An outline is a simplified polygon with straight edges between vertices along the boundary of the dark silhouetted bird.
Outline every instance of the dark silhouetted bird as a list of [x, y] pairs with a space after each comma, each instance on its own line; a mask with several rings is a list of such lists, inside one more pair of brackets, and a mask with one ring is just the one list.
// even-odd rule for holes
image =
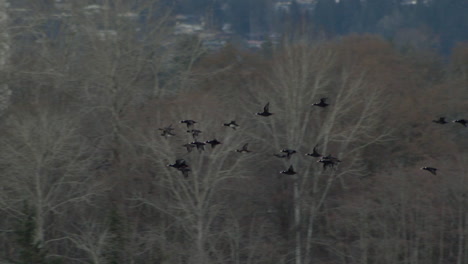
[[263, 112], [258, 112], [255, 114], [266, 117], [271, 115], [274, 113], [270, 113], [269, 110], [269, 101], [264, 107]]
[[196, 141], [190, 143], [194, 145], [195, 145], [198, 151], [203, 151], [204, 149], [204, 147], [206, 144], [202, 142]]
[[438, 117], [440, 118], [436, 120], [432, 120], [432, 122], [439, 124], [444, 124], [448, 123], [445, 119], [445, 117]]
[[174, 164], [169, 164], [166, 166], [171, 167], [178, 169], [183, 168], [187, 168], [189, 167], [185, 160], [183, 159], [177, 159]]
[[187, 150], [188, 153], [190, 153], [196, 145], [189, 143], [183, 145]]
[[288, 149], [283, 149], [282, 148], [281, 153], [285, 153], [286, 154], [286, 158], [290, 159], [289, 158], [294, 154], [297, 153], [296, 150]]
[[318, 106], [323, 108], [328, 106], [329, 104], [325, 102], [327, 99], [328, 98], [321, 98], [319, 103], [314, 103], [311, 105], [315, 106]]
[[210, 144], [212, 148], [213, 148], [217, 145], [221, 144], [221, 142], [215, 139], [212, 140], [209, 140], [204, 142]]
[[236, 129], [239, 125], [235, 122], [237, 121], [232, 120], [234, 121], [232, 121], [228, 123], [224, 123], [224, 126], [230, 127], [231, 128], [235, 130], [236, 130]]
[[281, 174], [292, 175], [296, 174], [298, 172], [295, 172], [292, 165], [289, 165], [291, 166], [287, 169], [289, 170], [284, 170], [280, 171]]
[[322, 155], [318, 153], [317, 148], [318, 145], [317, 145], [313, 148], [313, 152], [312, 153], [308, 153], [305, 155], [309, 156], [316, 157], [321, 157]]
[[172, 167], [180, 171], [181, 171], [185, 178], [187, 178], [190, 170], [189, 166], [184, 159], [177, 159], [175, 163], [171, 164], [169, 164], [166, 166]]
[[322, 163], [323, 165], [323, 169], [327, 169], [325, 168], [330, 167], [332, 168], [340, 162], [342, 161], [335, 157], [332, 157], [330, 154], [326, 156], [322, 156], [317, 162]]
[[330, 160], [325, 159], [321, 159], [316, 162], [318, 162], [323, 164], [323, 168], [324, 170], [328, 167], [332, 167], [332, 168], [336, 165], [335, 162], [334, 162]]
[[175, 136], [175, 135], [172, 131], [175, 129], [171, 127], [173, 126], [171, 124], [170, 126], [162, 128], [160, 128], [158, 129], [162, 131], [161, 136], [163, 136], [167, 138], [167, 137], [171, 136]]
[[198, 140], [197, 139], [200, 133], [202, 133], [202, 131], [195, 129], [190, 129], [192, 130], [187, 130], [188, 133], [191, 133], [194, 140]]
[[468, 123], [465, 119], [458, 119], [453, 121], [454, 123], [458, 123], [464, 126], [465, 127], [467, 127], [467, 123]]
[[437, 168], [429, 167], [423, 167], [419, 169], [428, 171], [434, 175], [436, 175]]
[[241, 149], [237, 149], [236, 151], [240, 153], [248, 153], [252, 151], [248, 150], [248, 143], [245, 143], [242, 147]]
[[187, 125], [187, 129], [189, 129], [196, 123], [197, 123], [196, 121], [192, 120], [183, 120], [179, 122], [181, 123], [185, 123]]

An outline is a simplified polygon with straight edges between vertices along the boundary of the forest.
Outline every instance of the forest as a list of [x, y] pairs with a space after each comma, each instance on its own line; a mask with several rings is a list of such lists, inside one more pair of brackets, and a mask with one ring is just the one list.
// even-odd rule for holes
[[[182, 38], [172, 43], [170, 14], [150, 11], [138, 20], [125, 20], [119, 15], [129, 10], [128, 1], [118, 0], [99, 15], [92, 16], [77, 12], [63, 18], [51, 37], [50, 24], [44, 23], [45, 9], [13, 25], [2, 25], [2, 54], [0, 96], [0, 264], [116, 264], [120, 263], [155, 264], [311, 264], [468, 264], [468, 126], [453, 121], [468, 118], [468, 42], [457, 42], [446, 56], [433, 49], [403, 49], [379, 34], [357, 33], [331, 37], [315, 37], [293, 30], [277, 44], [264, 45], [262, 50], [253, 52], [231, 44], [216, 52], [206, 51], [198, 40]], [[103, 25], [113, 29], [114, 34], [100, 35]], [[434, 174], [422, 167], [438, 168]], [[323, 97], [327, 107], [317, 106]], [[448, 123], [438, 122], [442, 116]]]

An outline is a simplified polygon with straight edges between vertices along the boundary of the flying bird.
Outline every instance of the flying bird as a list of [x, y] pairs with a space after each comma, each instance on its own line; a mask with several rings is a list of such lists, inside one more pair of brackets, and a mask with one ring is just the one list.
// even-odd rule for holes
[[187, 130], [188, 133], [191, 133], [194, 140], [197, 140], [199, 134], [203, 132], [202, 131], [195, 129], [190, 129], [192, 130]]
[[196, 145], [189, 143], [182, 145], [183, 146], [186, 148], [188, 153], [190, 153]]
[[342, 161], [335, 157], [330, 156], [332, 155], [330, 154], [326, 156], [322, 156], [317, 162], [322, 163], [323, 165], [323, 169], [327, 169], [325, 168], [330, 167], [332, 168], [340, 162]]
[[323, 108], [328, 106], [329, 104], [325, 102], [327, 99], [328, 98], [321, 98], [319, 103], [314, 103], [311, 105], [315, 106], [318, 106]]
[[298, 172], [295, 172], [292, 165], [289, 165], [291, 166], [287, 169], [289, 170], [284, 170], [280, 171], [281, 174], [292, 175], [296, 174]]
[[283, 149], [282, 148], [281, 153], [285, 153], [286, 154], [286, 158], [290, 159], [289, 158], [294, 154], [297, 153], [296, 150], [288, 149]]
[[202, 142], [196, 141], [189, 143], [192, 144], [196, 146], [197, 150], [201, 152], [202, 151], [204, 150], [204, 147], [206, 144]]
[[248, 150], [248, 143], [245, 143], [242, 147], [241, 149], [237, 149], [236, 151], [240, 153], [248, 153], [252, 151]]
[[189, 129], [196, 123], [197, 123], [196, 121], [192, 120], [183, 120], [179, 122], [181, 123], [185, 123], [187, 125], [187, 129]]
[[177, 159], [174, 164], [169, 164], [166, 166], [171, 167], [172, 167], [180, 171], [181, 171], [185, 178], [189, 177], [188, 176], [189, 171], [191, 170], [188, 165], [184, 159]]
[[269, 101], [264, 107], [263, 112], [258, 112], [255, 114], [266, 117], [271, 115], [274, 113], [270, 113], [269, 110], [269, 103], [270, 105]]
[[204, 142], [210, 144], [212, 148], [213, 148], [217, 145], [221, 144], [221, 142], [215, 139], [212, 140], [209, 140]]
[[232, 121], [228, 123], [224, 123], [223, 125], [231, 128], [235, 130], [236, 130], [236, 129], [239, 125], [235, 122], [237, 121], [232, 120], [234, 121]]
[[189, 167], [185, 160], [183, 159], [177, 159], [174, 164], [169, 164], [166, 166], [170, 167], [177, 168], [175, 169], [187, 168]]
[[468, 123], [465, 119], [458, 119], [453, 121], [454, 123], [458, 123], [464, 126], [465, 127], [467, 127], [467, 123]]
[[435, 172], [439, 169], [432, 167], [423, 167], [419, 169], [428, 171], [434, 175], [438, 174]]
[[315, 145], [317, 146], [314, 146], [313, 151], [314, 152], [310, 153], [305, 154], [305, 155], [315, 157], [319, 157], [323, 156], [319, 153], [318, 154], [317, 147], [319, 145]]
[[445, 117], [438, 117], [440, 118], [436, 120], [432, 120], [432, 122], [439, 124], [444, 124], [448, 123], [445, 119]]
[[162, 128], [157, 129], [162, 131], [161, 136], [163, 136], [167, 138], [167, 137], [171, 136], [175, 136], [175, 135], [172, 131], [175, 129], [171, 127], [173, 126], [171, 124], [170, 126]]

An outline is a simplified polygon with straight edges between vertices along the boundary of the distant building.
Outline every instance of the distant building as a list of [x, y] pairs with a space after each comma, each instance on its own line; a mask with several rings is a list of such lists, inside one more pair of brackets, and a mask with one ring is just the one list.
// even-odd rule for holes
[[197, 34], [201, 32], [204, 28], [204, 23], [203, 19], [197, 16], [192, 16], [179, 14], [175, 16], [176, 23], [175, 21], [174, 33], [175, 35], [188, 34]]
[[275, 11], [284, 12], [289, 12], [290, 10], [291, 2], [289, 1], [281, 1], [283, 2], [278, 2], [274, 4], [274, 7]]
[[250, 49], [260, 49], [262, 48], [262, 44], [265, 42], [261, 40], [247, 40], [247, 47]]
[[[284, 12], [288, 13], [290, 12], [293, 1], [289, 0], [290, 1], [279, 1], [274, 4], [274, 7], [275, 11], [280, 12]], [[313, 10], [317, 1], [315, 0], [296, 0], [296, 2], [301, 10], [306, 11], [308, 11]]]
[[203, 30], [203, 26], [200, 24], [193, 24], [181, 23], [177, 23], [174, 28], [174, 33], [175, 35], [186, 34], [195, 34], [200, 32]]
[[401, 0], [400, 4], [403, 5], [413, 5], [417, 4], [418, 0]]

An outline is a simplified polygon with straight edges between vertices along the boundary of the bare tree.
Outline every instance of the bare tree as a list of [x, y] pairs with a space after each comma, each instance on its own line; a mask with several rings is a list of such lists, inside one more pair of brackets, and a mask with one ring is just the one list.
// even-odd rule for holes
[[[153, 127], [145, 128], [141, 133], [140, 141], [147, 160], [151, 163], [153, 178], [153, 185], [156, 190], [154, 195], [137, 195], [138, 200], [164, 214], [169, 220], [169, 224], [181, 231], [185, 241], [180, 247], [185, 249], [174, 254], [180, 259], [184, 259], [190, 263], [225, 263], [230, 257], [219, 249], [218, 242], [226, 240], [226, 236], [231, 237], [231, 233], [224, 228], [231, 229], [227, 224], [230, 214], [230, 197], [235, 197], [236, 190], [229, 187], [233, 184], [247, 180], [252, 175], [247, 169], [247, 165], [260, 155], [256, 150], [251, 153], [239, 153], [235, 150], [248, 142], [244, 135], [245, 128], [241, 127], [236, 130], [223, 126], [223, 113], [210, 111], [214, 108], [223, 108], [221, 104], [211, 96], [196, 96], [192, 94], [184, 106], [166, 106], [156, 110], [155, 116], [160, 110], [162, 114]], [[195, 128], [203, 131], [197, 141], [201, 143], [215, 138], [222, 143], [213, 147], [206, 143], [204, 150], [195, 148], [190, 152], [182, 145], [193, 141], [192, 136], [186, 132], [187, 128], [178, 121], [189, 118], [195, 120]], [[154, 127], [163, 127], [173, 123], [175, 136], [167, 139], [155, 131]], [[185, 171], [167, 166], [178, 159], [183, 159], [189, 170]], [[166, 240], [174, 239], [169, 236]]]
[[98, 182], [89, 170], [94, 163], [93, 148], [83, 142], [84, 138], [79, 134], [78, 119], [72, 117], [71, 113], [59, 114], [43, 106], [39, 108], [26, 110], [9, 116], [5, 122], [1, 143], [2, 147], [1, 156], [3, 172], [2, 177], [2, 191], [0, 195], [1, 209], [6, 216], [15, 218], [22, 217], [21, 207], [23, 202], [27, 202], [33, 211], [35, 228], [34, 243], [38, 243], [42, 247], [51, 247], [61, 238], [51, 234], [51, 228], [55, 234], [60, 225], [54, 224], [49, 220], [63, 217], [79, 204], [92, 204], [93, 199], [101, 193]]
[[[276, 54], [270, 75], [265, 76], [266, 81], [253, 84], [250, 93], [255, 100], [248, 105], [248, 112], [254, 112], [254, 104], [258, 108], [266, 102], [270, 102], [270, 111], [275, 114], [270, 117], [255, 121], [259, 126], [255, 133], [250, 135], [263, 144], [275, 147], [270, 152], [278, 151], [284, 148], [292, 148], [303, 154], [294, 156], [291, 161], [284, 160], [283, 167], [287, 169], [290, 161], [298, 171], [297, 175], [292, 176], [294, 209], [292, 230], [295, 234], [295, 245], [294, 254], [295, 264], [308, 263], [313, 259], [312, 252], [315, 236], [316, 220], [337, 179], [346, 189], [346, 178], [350, 176], [365, 176], [365, 168], [361, 153], [368, 146], [383, 141], [388, 136], [388, 132], [377, 132], [380, 114], [385, 105], [378, 87], [370, 87], [364, 72], [360, 72], [337, 65], [335, 54], [324, 45], [314, 45], [299, 42], [298, 44], [286, 43]], [[322, 169], [313, 158], [303, 156], [308, 152], [318, 145], [323, 156], [331, 154], [343, 162], [335, 168], [324, 165]], [[329, 106], [322, 108], [312, 106], [321, 98], [327, 98]]]

